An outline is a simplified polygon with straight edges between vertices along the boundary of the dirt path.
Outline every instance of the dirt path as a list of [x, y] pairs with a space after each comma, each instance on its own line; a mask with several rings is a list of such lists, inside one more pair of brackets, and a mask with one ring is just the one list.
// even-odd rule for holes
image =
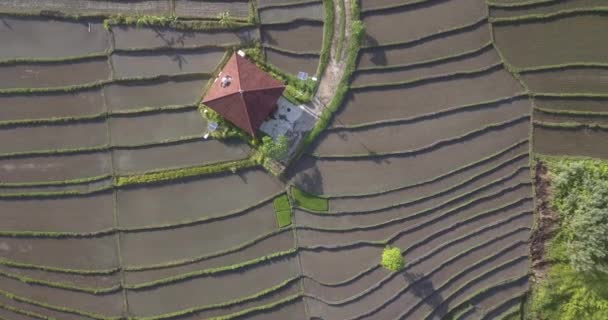
[[[327, 104], [332, 100], [336, 92], [338, 85], [344, 76], [346, 60], [352, 39], [351, 24], [352, 26], [352, 13], [350, 0], [333, 0], [335, 13], [334, 26], [334, 36], [332, 40], [330, 51], [330, 58], [328, 63], [320, 80], [319, 87], [311, 102], [305, 105], [308, 110], [317, 117], [319, 117]], [[340, 21], [341, 9], [338, 1], [344, 1], [345, 17], [345, 34], [343, 40], [343, 49], [338, 57], [337, 50], [340, 40]]]

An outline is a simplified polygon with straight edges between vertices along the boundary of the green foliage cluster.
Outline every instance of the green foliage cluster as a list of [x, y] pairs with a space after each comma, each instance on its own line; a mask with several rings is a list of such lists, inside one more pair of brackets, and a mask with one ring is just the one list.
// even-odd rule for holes
[[283, 160], [288, 156], [289, 146], [289, 140], [285, 135], [281, 135], [275, 140], [268, 136], [264, 136], [262, 139], [262, 143], [259, 150], [261, 151], [263, 155], [278, 161]]
[[562, 159], [548, 161], [553, 176], [553, 204], [558, 213], [560, 219], [558, 232], [552, 241], [548, 255], [553, 263], [547, 280], [535, 289], [530, 306], [529, 319], [608, 319], [608, 246], [608, 163], [597, 160], [577, 160]]
[[218, 128], [214, 132], [210, 132], [210, 136], [214, 138], [224, 140], [222, 139], [238, 138], [252, 145], [256, 145], [258, 143], [250, 135], [234, 125], [225, 119], [218, 113], [214, 111], [214, 110], [203, 105], [201, 105], [200, 110], [201, 114], [206, 120], [210, 122], [214, 122], [218, 124]]
[[274, 207], [275, 212], [279, 228], [282, 228], [291, 224], [292, 222], [292, 211], [291, 206], [289, 202], [288, 196], [285, 194], [278, 197], [273, 201]]
[[324, 198], [310, 194], [293, 186], [292, 185], [291, 191], [291, 195], [296, 205], [309, 210], [320, 212], [327, 212], [329, 209], [329, 200], [326, 198]]
[[405, 265], [405, 262], [400, 248], [388, 246], [384, 248], [382, 255], [381, 264], [384, 268], [394, 272], [397, 272], [403, 269]]

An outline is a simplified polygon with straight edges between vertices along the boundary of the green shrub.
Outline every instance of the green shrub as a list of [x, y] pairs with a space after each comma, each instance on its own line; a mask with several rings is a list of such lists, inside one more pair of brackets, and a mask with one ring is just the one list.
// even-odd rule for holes
[[405, 262], [400, 248], [388, 246], [384, 248], [382, 255], [381, 264], [384, 268], [394, 272], [397, 272], [403, 269], [405, 265]]
[[292, 210], [289, 201], [288, 196], [285, 194], [276, 198], [273, 203], [276, 216], [279, 228], [282, 228], [291, 224], [292, 220]]
[[262, 143], [260, 147], [260, 151], [266, 156], [276, 160], [283, 160], [287, 157], [289, 149], [289, 141], [287, 137], [283, 135], [281, 135], [275, 140], [268, 136], [264, 136], [262, 139]]
[[300, 206], [300, 207], [314, 211], [321, 212], [327, 212], [329, 209], [329, 200], [325, 198], [319, 197], [305, 192], [295, 187], [292, 187], [291, 194], [296, 205]]

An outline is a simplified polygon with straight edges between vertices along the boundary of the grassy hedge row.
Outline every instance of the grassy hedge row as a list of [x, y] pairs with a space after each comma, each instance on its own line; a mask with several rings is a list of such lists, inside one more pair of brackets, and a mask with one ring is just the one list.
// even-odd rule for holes
[[579, 8], [563, 10], [558, 11], [549, 13], [541, 14], [533, 14], [510, 17], [504, 17], [498, 18], [492, 17], [488, 20], [494, 24], [506, 24], [515, 23], [532, 22], [539, 21], [556, 19], [578, 15], [591, 14], [598, 14], [603, 15], [608, 13], [608, 6], [599, 6], [597, 7], [583, 8]]
[[310, 194], [294, 186], [291, 186], [290, 191], [290, 195], [295, 206], [303, 208], [317, 212], [327, 212], [329, 209], [329, 200], [323, 197]]
[[[54, 318], [27, 310], [24, 310], [14, 307], [8, 305], [0, 304], [0, 309], [3, 309], [14, 313], [33, 318], [37, 319], [48, 320], [59, 320], [55, 318]], [[0, 320], [11, 320], [13, 319], [8, 319], [1, 317], [0, 316]]]
[[213, 76], [208, 73], [200, 73], [194, 72], [192, 73], [182, 73], [170, 75], [163, 75], [135, 77], [104, 80], [100, 80], [89, 83], [66, 86], [37, 88], [16, 88], [0, 89], [0, 95], [30, 94], [51, 93], [70, 93], [98, 88], [108, 85], [115, 84], [127, 84], [135, 82], [162, 81], [170, 81], [192, 79], [203, 79], [211, 77]]
[[292, 224], [292, 210], [287, 193], [276, 198], [273, 202], [274, 209], [276, 217], [278, 228], [282, 228]]
[[435, 182], [466, 170], [493, 160], [529, 142], [529, 139], [524, 139], [509, 146], [504, 149], [471, 163], [434, 177], [424, 181], [404, 185], [372, 192], [341, 194], [325, 194], [324, 196], [330, 199], [333, 198], [354, 198], [379, 195], [385, 194], [409, 188], [416, 187]]
[[[210, 31], [235, 30], [256, 26], [255, 21], [251, 22], [242, 20], [237, 17], [232, 17], [224, 23], [220, 23], [218, 20], [198, 19], [181, 19], [169, 16], [155, 16], [143, 15], [139, 16], [117, 15], [104, 19], [103, 23], [106, 30], [110, 30], [115, 26], [155, 27], [168, 28], [179, 30]], [[246, 20], [256, 20], [252, 12]]]
[[439, 116], [452, 114], [456, 112], [465, 111], [472, 109], [499, 104], [505, 103], [528, 96], [524, 93], [520, 93], [513, 96], [475, 103], [455, 107], [424, 114], [414, 116], [406, 118], [396, 118], [349, 125], [350, 124], [337, 124], [327, 129], [328, 132], [344, 130], [354, 130], [367, 129], [384, 125], [405, 124], [432, 118]]
[[565, 70], [573, 68], [608, 68], [608, 63], [592, 62], [574, 62], [572, 63], [567, 63], [551, 65], [547, 65], [537, 66], [522, 68], [513, 68], [514, 72], [522, 74], [531, 73], [543, 72], [544, 71]]
[[[0, 199], [11, 199], [34, 198], [52, 198], [61, 197], [80, 196], [91, 195], [108, 191], [112, 189], [111, 185], [96, 188], [89, 190], [71, 190], [49, 191], [24, 192], [14, 193], [0, 193]], [[30, 236], [32, 235], [24, 234], [22, 236]], [[17, 237], [17, 234], [13, 235]]]
[[608, 98], [608, 93], [562, 93], [548, 92], [550, 93], [544, 92], [530, 92], [531, 97], [552, 98], [570, 98], [593, 99], [604, 99]]
[[267, 310], [272, 310], [280, 306], [290, 303], [294, 301], [302, 298], [302, 294], [292, 295], [272, 303], [266, 305], [254, 307], [237, 312], [232, 314], [211, 318], [208, 320], [228, 320], [240, 318], [249, 314], [253, 314]]
[[315, 57], [319, 57], [320, 53], [316, 51], [294, 51], [286, 49], [272, 45], [263, 43], [264, 44], [261, 44], [263, 48], [285, 54], [290, 55], [305, 57], [306, 56]]
[[381, 14], [383, 10], [384, 11], [389, 11], [395, 9], [403, 8], [405, 7], [414, 6], [427, 2], [431, 2], [434, 0], [412, 0], [402, 3], [392, 4], [375, 7], [363, 10], [362, 14], [365, 16], [375, 14]]
[[88, 275], [112, 275], [119, 272], [120, 268], [103, 269], [93, 270], [77, 269], [61, 268], [49, 266], [31, 264], [27, 263], [23, 263], [0, 258], [0, 265], [2, 265], [13, 268], [26, 269], [45, 271], [52, 272], [69, 274]]
[[267, 9], [274, 8], [280, 8], [296, 6], [302, 6], [311, 4], [320, 3], [325, 0], [314, 0], [298, 1], [282, 0], [285, 2], [281, 3], [275, 3], [263, 6], [258, 9], [260, 11]]
[[344, 44], [344, 40], [346, 35], [346, 10], [344, 0], [335, 0], [333, 1], [338, 1], [339, 11], [340, 9], [339, 22], [339, 29], [338, 46], [336, 49], [336, 59], [340, 59], [342, 57], [342, 53]]
[[350, 84], [351, 78], [356, 68], [358, 54], [365, 36], [365, 28], [361, 20], [359, 20], [360, 13], [360, 9], [358, 0], [351, 1], [352, 9], [352, 22], [351, 39], [347, 59], [343, 76], [337, 87], [334, 97], [324, 109], [319, 119], [313, 128], [302, 140], [296, 152], [296, 156], [292, 158], [290, 164], [296, 161], [303, 153], [317, 138], [328, 126], [334, 114], [342, 105], [350, 88]]
[[96, 60], [102, 58], [107, 58], [111, 53], [111, 49], [104, 52], [92, 53], [76, 56], [67, 56], [59, 58], [15, 58], [4, 60], [0, 60], [0, 66], [16, 65], [25, 64], [54, 64], [64, 62], [83, 62], [92, 60]]
[[221, 303], [191, 308], [161, 315], [148, 317], [136, 317], [137, 320], [160, 320], [181, 317], [190, 315], [194, 315], [200, 312], [212, 309], [216, 309], [225, 308], [237, 305], [254, 301], [274, 293], [289, 286], [301, 278], [297, 277], [291, 278], [284, 281], [279, 284], [252, 295]]
[[205, 175], [221, 173], [230, 171], [234, 173], [240, 170], [253, 167], [258, 164], [250, 159], [244, 159], [208, 165], [199, 166], [161, 171], [125, 176], [116, 176], [115, 186], [120, 187], [137, 184], [145, 184], [154, 183], [171, 180], [174, 180]]
[[231, 265], [195, 271], [173, 276], [138, 284], [130, 285], [125, 285], [125, 289], [132, 290], [142, 290], [160, 286], [184, 281], [190, 279], [209, 276], [215, 276], [224, 273], [242, 270], [247, 268], [265, 263], [271, 263], [277, 260], [293, 256], [297, 253], [297, 249], [291, 249], [289, 250], [277, 252], [251, 260]]
[[120, 291], [123, 287], [121, 285], [117, 285], [110, 287], [105, 288], [83, 287], [41, 279], [36, 279], [22, 275], [16, 274], [12, 274], [4, 271], [0, 271], [0, 277], [4, 277], [20, 281], [27, 284], [32, 285], [44, 286], [52, 288], [61, 289], [78, 292], [96, 295], [108, 294]]
[[425, 66], [429, 66], [438, 63], [443, 63], [457, 60], [461, 58], [470, 57], [490, 49], [494, 47], [491, 41], [478, 48], [435, 58], [404, 64], [391, 65], [383, 66], [375, 66], [360, 68], [355, 71], [357, 73], [361, 73], [366, 72], [395, 70], [402, 69], [406, 69]]
[[27, 187], [50, 186], [59, 186], [76, 185], [87, 184], [101, 181], [112, 177], [112, 174], [103, 174], [105, 175], [94, 176], [85, 178], [81, 178], [65, 180], [32, 182], [0, 182], [0, 188], [6, 187], [10, 188], [19, 187]]
[[598, 123], [593, 124], [574, 122], [558, 122], [560, 123], [550, 122], [534, 121], [533, 124], [538, 127], [558, 129], [564, 129], [577, 130], [581, 129], [600, 130], [608, 130], [608, 125], [600, 124], [596, 124]]
[[324, 24], [322, 45], [320, 54], [318, 67], [316, 73], [316, 77], [320, 80], [315, 83], [315, 86], [313, 92], [317, 91], [320, 81], [327, 66], [331, 57], [331, 53], [333, 40], [335, 36], [335, 12], [334, 1], [338, 1], [340, 4], [344, 0], [323, 0], [324, 14]]
[[553, 3], [557, 1], [555, 0], [524, 0], [520, 2], [496, 2], [488, 0], [486, 0], [486, 4], [491, 7], [500, 8], [515, 8], [531, 6], [535, 6], [539, 5]]
[[581, 111], [573, 110], [562, 110], [545, 108], [539, 107], [535, 107], [534, 109], [535, 111], [543, 113], [552, 115], [575, 116], [598, 117], [606, 117], [608, 116], [608, 112]]
[[374, 152], [355, 154], [342, 154], [324, 155], [316, 153], [310, 155], [318, 159], [354, 159], [369, 158], [382, 157], [399, 156], [415, 154], [435, 149], [448, 144], [459, 141], [463, 141], [467, 139], [484, 133], [490, 131], [507, 127], [523, 121], [531, 119], [529, 113], [503, 122], [489, 124], [483, 127], [468, 132], [458, 136], [436, 141], [428, 145], [414, 149], [394, 151], [384, 152]]
[[368, 84], [364, 85], [352, 86], [350, 87], [354, 90], [397, 87], [406, 86], [411, 86], [419, 84], [427, 83], [435, 81], [440, 81], [449, 80], [454, 78], [465, 77], [481, 74], [493, 71], [502, 68], [502, 62], [496, 64], [485, 67], [478, 69], [467, 71], [459, 71], [451, 73], [436, 75], [425, 77], [417, 78], [404, 81]]
[[422, 36], [418, 38], [413, 39], [404, 41], [399, 41], [381, 44], [375, 44], [371, 45], [367, 44], [364, 46], [362, 46], [362, 49], [383, 48], [388, 48], [404, 46], [410, 46], [424, 41], [429, 39], [433, 39], [446, 36], [452, 34], [460, 33], [466, 30], [473, 29], [487, 23], [489, 19], [486, 17], [481, 17], [480, 19], [471, 23], [465, 24], [458, 26], [441, 30], [436, 32], [432, 34]]

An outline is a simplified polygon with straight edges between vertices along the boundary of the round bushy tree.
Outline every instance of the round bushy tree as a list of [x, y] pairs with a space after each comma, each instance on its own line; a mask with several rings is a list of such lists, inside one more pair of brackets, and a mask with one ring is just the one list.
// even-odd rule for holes
[[404, 268], [405, 262], [400, 249], [396, 247], [386, 246], [382, 254], [382, 259], [381, 263], [383, 267], [391, 271], [395, 272], [399, 271]]

